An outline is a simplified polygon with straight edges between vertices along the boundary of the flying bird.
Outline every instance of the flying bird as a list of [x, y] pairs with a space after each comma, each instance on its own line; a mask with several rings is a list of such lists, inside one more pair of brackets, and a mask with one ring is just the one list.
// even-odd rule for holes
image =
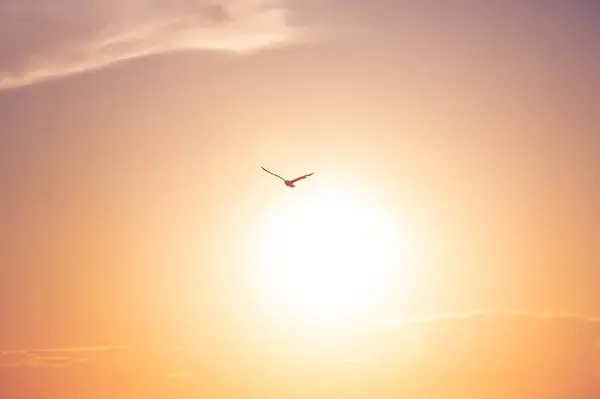
[[262, 169], [266, 172], [279, 178], [284, 181], [285, 185], [289, 187], [293, 188], [296, 186], [293, 184], [300, 180], [304, 179], [314, 174], [314, 172], [313, 172], [309, 174], [298, 177], [292, 180], [287, 180], [276, 174], [269, 171], [263, 167], [261, 166]]

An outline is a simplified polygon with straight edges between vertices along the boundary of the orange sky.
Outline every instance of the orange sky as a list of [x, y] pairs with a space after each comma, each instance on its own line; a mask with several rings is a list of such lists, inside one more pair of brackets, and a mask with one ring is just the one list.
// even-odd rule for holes
[[[121, 9], [116, 2], [58, 2], [52, 11], [37, 0], [18, 5], [0, 1], [0, 97], [0, 315], [0, 398], [373, 398], [408, 394], [416, 398], [518, 397], [539, 398], [551, 391], [570, 397], [594, 397], [600, 392], [598, 354], [600, 223], [600, 95], [599, 8], [588, 2], [536, 6], [505, 2], [463, 6], [335, 0], [320, 3], [291, 1], [269, 6], [262, 2], [140, 2]], [[330, 298], [313, 296], [313, 309], [304, 313], [288, 305], [280, 291], [311, 295], [321, 277], [335, 294], [354, 267], [359, 289], [381, 265], [371, 241], [386, 229], [399, 233], [384, 279], [372, 287], [385, 299], [372, 300], [365, 318], [319, 326], [308, 313], [327, 308]], [[279, 269], [282, 257], [265, 266], [256, 248], [275, 248], [281, 238], [300, 241], [295, 266], [305, 282], [279, 291], [261, 282], [262, 273]], [[288, 178], [315, 171], [292, 190], [260, 170], [262, 165]], [[324, 213], [308, 218], [286, 216], [286, 211], [303, 213], [309, 205]], [[371, 211], [381, 219], [367, 229], [364, 219]], [[352, 306], [363, 306], [357, 295], [345, 293]], [[410, 242], [417, 248], [410, 254], [399, 246]], [[269, 220], [277, 226], [272, 237], [266, 233]], [[314, 251], [325, 240], [328, 250]]]

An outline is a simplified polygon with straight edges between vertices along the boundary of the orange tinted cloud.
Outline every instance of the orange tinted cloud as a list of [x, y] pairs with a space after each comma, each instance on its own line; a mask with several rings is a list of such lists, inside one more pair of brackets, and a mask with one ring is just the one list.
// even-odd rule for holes
[[[340, 397], [358, 399], [374, 397], [455, 398], [507, 398], [540, 399], [573, 397], [591, 399], [600, 397], [600, 380], [598, 376], [600, 352], [595, 343], [600, 337], [600, 320], [583, 316], [512, 311], [477, 311], [460, 313], [436, 315], [391, 326], [376, 327], [360, 337], [360, 344], [339, 354], [341, 361], [330, 362], [280, 353], [281, 348], [263, 346], [257, 349], [247, 368], [237, 365], [244, 353], [221, 368], [218, 360], [214, 363], [200, 354], [193, 360], [190, 353], [172, 357], [169, 365], [149, 348], [141, 348], [125, 357], [106, 357], [84, 361], [81, 353], [69, 357], [84, 348], [57, 349], [56, 352], [32, 355], [27, 351], [4, 352], [3, 362], [12, 364], [0, 370], [0, 381], [11, 382], [20, 375], [27, 384], [27, 395], [41, 394], [42, 385], [28, 383], [34, 377], [65, 395], [74, 372], [80, 377], [79, 393], [103, 391], [116, 397], [143, 381], [151, 393], [161, 388], [165, 397], [191, 398], [196, 397], [298, 397], [307, 392], [314, 398]], [[94, 380], [93, 375], [110, 372], [116, 382]], [[272, 369], [262, 366], [272, 354], [276, 350], [277, 360]], [[193, 393], [181, 394], [183, 388], [193, 389]], [[73, 363], [79, 363], [76, 368], [67, 367]], [[138, 398], [154, 397], [149, 393]]]
[[82, 357], [85, 353], [96, 352], [104, 352], [130, 349], [130, 347], [124, 346], [95, 346], [83, 347], [76, 346], [72, 347], [43, 349], [21, 349], [0, 351], [0, 367], [61, 367], [72, 364], [85, 362], [88, 358]]
[[600, 392], [599, 366], [600, 352], [596, 344], [600, 338], [600, 320], [579, 315], [525, 312], [517, 311], [476, 311], [471, 312], [437, 315], [398, 323], [396, 327], [385, 327], [372, 353], [385, 354], [377, 358], [379, 368], [396, 367], [399, 372], [392, 372], [393, 378], [384, 383], [413, 397], [444, 398], [473, 398], [477, 397], [500, 398], [597, 397]]
[[51, 352], [55, 353], [60, 352], [100, 352], [118, 350], [127, 350], [132, 348], [129, 346], [72, 346], [74, 347], [55, 348], [47, 349], [43, 349], [29, 350], [28, 353], [38, 353]]

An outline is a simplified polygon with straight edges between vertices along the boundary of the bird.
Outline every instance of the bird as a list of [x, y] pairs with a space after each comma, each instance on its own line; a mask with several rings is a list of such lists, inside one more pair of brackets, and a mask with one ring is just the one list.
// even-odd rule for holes
[[266, 172], [279, 178], [284, 181], [285, 185], [288, 187], [293, 188], [296, 186], [293, 184], [300, 180], [304, 179], [314, 174], [314, 172], [296, 178], [292, 180], [287, 180], [276, 174], [268, 170], [261, 166], [262, 169]]

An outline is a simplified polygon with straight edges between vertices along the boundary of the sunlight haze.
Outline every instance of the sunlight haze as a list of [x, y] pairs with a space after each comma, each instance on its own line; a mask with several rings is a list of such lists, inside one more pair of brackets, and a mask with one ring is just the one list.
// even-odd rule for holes
[[[457, 3], [428, 1], [280, 0], [0, 1], [0, 399], [392, 399], [528, 399], [600, 399], [600, 5], [592, 1], [468, 1]], [[313, 173], [290, 187], [260, 167], [290, 180]]]

